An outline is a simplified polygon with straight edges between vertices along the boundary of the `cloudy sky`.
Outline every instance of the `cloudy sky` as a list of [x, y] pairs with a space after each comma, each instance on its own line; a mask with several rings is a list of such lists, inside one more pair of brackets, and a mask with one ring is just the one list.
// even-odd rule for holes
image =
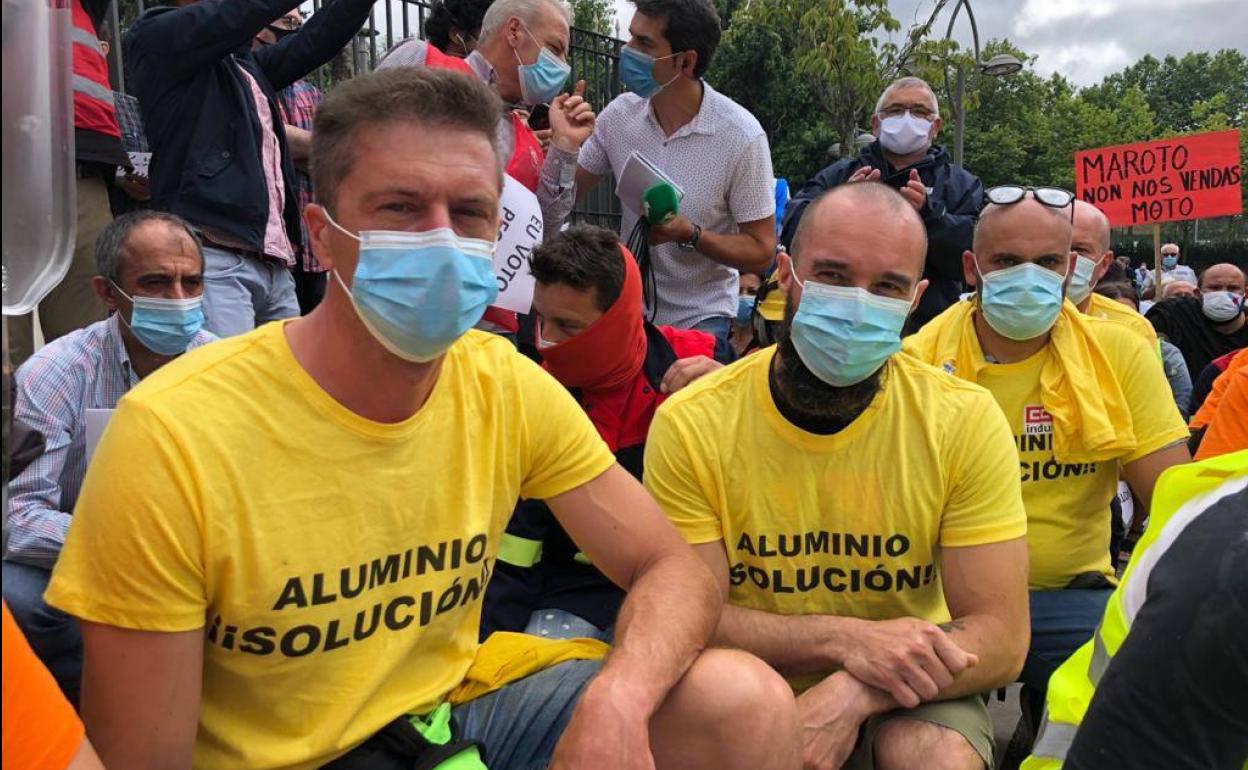
[[[1034, 67], [1044, 75], [1058, 70], [1080, 86], [1099, 82], [1104, 76], [1128, 66], [1148, 52], [1156, 56], [1232, 48], [1248, 51], [1248, 0], [972, 0], [982, 44], [991, 39], [1005, 37], [1038, 58]], [[905, 28], [926, 18], [934, 6], [933, 0], [890, 0], [891, 10]], [[622, 36], [626, 37], [633, 6], [624, 0], [616, 0]], [[970, 25], [961, 13], [954, 36], [966, 46], [971, 42]], [[954, 2], [950, 1], [936, 25], [942, 35]]]

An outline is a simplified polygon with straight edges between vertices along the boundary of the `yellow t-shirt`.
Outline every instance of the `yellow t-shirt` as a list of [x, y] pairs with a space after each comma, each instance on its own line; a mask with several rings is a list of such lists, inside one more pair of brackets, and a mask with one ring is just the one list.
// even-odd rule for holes
[[658, 411], [647, 439], [644, 480], [647, 487], [688, 541], [696, 545], [723, 540], [730, 564], [731, 604], [784, 615], [822, 614], [878, 619], [910, 616], [942, 623], [950, 618], [940, 583], [939, 548], [980, 545], [1023, 537], [1026, 525], [1008, 428], [986, 391], [904, 355], [895, 355], [886, 366], [882, 390], [862, 414], [841, 432], [823, 437], [797, 428], [780, 414], [770, 394], [769, 371], [776, 349], [774, 345], [695, 383], [670, 398]]
[[476, 653], [482, 598], [505, 525], [518, 497], [548, 498], [582, 485], [606, 471], [615, 460], [568, 392], [503, 340], [472, 331], [450, 349], [430, 398], [416, 415], [398, 424], [382, 424], [360, 417], [334, 400], [296, 363], [279, 323], [192, 352], [155, 373], [121, 401], [90, 466], [47, 598], [57, 607], [89, 621], [133, 629], [173, 632], [205, 629], [202, 708], [193, 764], [198, 768], [299, 768], [319, 766], [362, 741], [401, 713], [426, 713], [462, 680]]
[[[1011, 427], [1018, 453], [1024, 502], [1027, 509], [1031, 588], [1036, 589], [1064, 588], [1077, 574], [1094, 571], [1113, 577], [1109, 553], [1109, 505], [1117, 487], [1120, 463], [1129, 463], [1187, 437], [1188, 432], [1176, 407], [1160, 362], [1141, 336], [1120, 323], [1091, 319], [1088, 324], [1111, 363], [1130, 410], [1137, 448], [1117, 461], [1096, 463], [1058, 463], [1052, 449], [1052, 419], [1041, 404], [1040, 373], [1052, 350], [1049, 346], [1021, 362], [984, 365], [977, 382], [991, 392]], [[982, 349], [975, 345], [975, 355], [982, 358]]]
[[1150, 347], [1160, 355], [1159, 341], [1155, 330], [1151, 323], [1140, 313], [1114, 300], [1094, 292], [1090, 297], [1090, 303], [1088, 308], [1087, 315], [1122, 325], [1138, 333], [1149, 343]]

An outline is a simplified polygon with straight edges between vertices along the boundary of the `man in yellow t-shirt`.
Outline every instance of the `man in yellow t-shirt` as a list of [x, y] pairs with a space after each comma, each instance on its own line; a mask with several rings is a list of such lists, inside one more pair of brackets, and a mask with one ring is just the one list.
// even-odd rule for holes
[[992, 767], [992, 731], [981, 693], [1013, 681], [1026, 648], [1024, 516], [1009, 429], [986, 391], [899, 353], [901, 330], [927, 284], [922, 279], [926, 239], [921, 219], [899, 193], [877, 182], [839, 186], [810, 206], [795, 238], [793, 257], [781, 256], [780, 281], [788, 297], [781, 342], [691, 385], [660, 408], [648, 438], [644, 480], [664, 510], [714, 571], [729, 598], [714, 641], [754, 653], [790, 677], [798, 696], [806, 767], [837, 768], [849, 756], [864, 722], [867, 735], [845, 767]]
[[1113, 263], [1114, 255], [1110, 247], [1110, 224], [1104, 213], [1090, 203], [1075, 199], [1071, 249], [1075, 256], [1066, 297], [1083, 313], [1123, 325], [1141, 335], [1155, 350], [1158, 346], [1158, 339], [1152, 324], [1140, 313], [1113, 299], [1095, 293], [1094, 289]]
[[975, 297], [945, 311], [905, 344], [911, 354], [989, 389], [1005, 416], [1014, 436], [1027, 515], [1030, 564], [1031, 646], [1021, 678], [1039, 700], [1055, 668], [1091, 636], [1114, 584], [1109, 551], [1110, 530], [1107, 512], [1121, 473], [1147, 511], [1157, 476], [1168, 467], [1188, 460], [1187, 430], [1174, 404], [1156, 352], [1141, 335], [1121, 325], [1085, 316], [1063, 297], [1072, 266], [1071, 194], [1061, 189], [1008, 186], [987, 191], [989, 204], [978, 222], [973, 250], [964, 254], [965, 278], [977, 286]]
[[[758, 659], [734, 651], [705, 651], [722, 602], [715, 581], [636, 481], [618, 466], [568, 392], [498, 338], [470, 331], [498, 291], [490, 259], [500, 222], [501, 165], [492, 140], [501, 105], [485, 84], [452, 72], [393, 70], [359, 77], [337, 87], [320, 105], [313, 135], [312, 166], [320, 203], [304, 210], [319, 258], [335, 274], [324, 302], [306, 318], [268, 326], [189, 355], [151, 376], [122, 401], [90, 467], [47, 600], [81, 619], [85, 650], [83, 716], [102, 758], [111, 768], [317, 768], [360, 747], [386, 755], [385, 736], [420, 745], [418, 731], [441, 744], [449, 718], [447, 699], [475, 662], [482, 596], [516, 497], [544, 498], [564, 528], [602, 571], [631, 592], [619, 615], [616, 651], [607, 662], [565, 662], [454, 709], [455, 738], [482, 742], [492, 770], [537, 766], [615, 768], [650, 748], [657, 767], [797, 768], [795, 705], [782, 680]], [[386, 762], [413, 764], [407, 753]]]

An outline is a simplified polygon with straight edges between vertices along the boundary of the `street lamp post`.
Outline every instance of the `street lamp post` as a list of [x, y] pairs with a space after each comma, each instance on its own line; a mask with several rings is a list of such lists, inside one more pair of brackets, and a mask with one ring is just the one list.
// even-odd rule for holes
[[[957, 0], [946, 31], [945, 40], [951, 40], [953, 28], [959, 13], [964, 7], [972, 28], [974, 56], [979, 74], [990, 76], [1007, 76], [1023, 69], [1023, 63], [1010, 54], [997, 54], [986, 62], [981, 61], [981, 56], [978, 31], [970, 0]], [[955, 87], [952, 102], [954, 114], [954, 135], [953, 162], [958, 165], [962, 165], [964, 152], [965, 110], [964, 103], [966, 84], [966, 74], [963, 65], [958, 62], [955, 80]], [[948, 93], [948, 72], [946, 68], [946, 93]]]

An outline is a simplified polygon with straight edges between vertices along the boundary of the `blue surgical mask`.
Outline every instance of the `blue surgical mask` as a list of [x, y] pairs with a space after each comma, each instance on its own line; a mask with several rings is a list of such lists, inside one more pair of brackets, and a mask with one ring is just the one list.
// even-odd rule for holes
[[1077, 305], [1089, 297], [1094, 287], [1091, 282], [1097, 265], [1097, 261], [1079, 254], [1076, 258], [1067, 292], [1067, 296], [1071, 302]]
[[738, 306], [736, 318], [736, 324], [744, 326], [749, 324], [754, 311], [756, 298], [751, 295], [740, 295], [738, 301]]
[[997, 332], [1008, 339], [1019, 341], [1034, 339], [1048, 331], [1055, 323], [1062, 307], [1064, 275], [1032, 263], [1025, 263], [979, 276], [981, 285], [980, 304], [986, 321]]
[[658, 59], [626, 44], [621, 50], [619, 62], [621, 82], [631, 91], [644, 98], [650, 98], [679, 78], [679, 73], [665, 83], [660, 84], [653, 76], [653, 67], [658, 60], [675, 57], [679, 53], [674, 53]]
[[1175, 268], [1178, 263], [1178, 256], [1173, 256], [1163, 255], [1162, 260], [1162, 265], [1164, 269], [1169, 270]]
[[802, 285], [802, 296], [789, 330], [794, 347], [805, 366], [821, 380], [834, 387], [846, 387], [867, 379], [901, 348], [900, 336], [911, 307], [911, 301], [874, 295], [861, 288], [831, 286], [811, 281]]
[[363, 324], [388, 351], [405, 360], [422, 363], [436, 359], [480, 320], [488, 306], [497, 298], [498, 285], [492, 266], [493, 241], [460, 237], [447, 227], [421, 232], [361, 231], [357, 237], [330, 219], [331, 224], [360, 243], [358, 263], [350, 289], [335, 269], [335, 278], [348, 294]]
[[130, 297], [114, 283], [114, 288], [132, 303], [131, 319], [127, 322], [123, 315], [120, 320], [128, 325], [141, 344], [157, 354], [168, 356], [174, 356], [185, 352], [205, 322], [202, 307], [202, 296], [180, 299], [173, 299], [137, 296]]
[[522, 99], [527, 105], [534, 105], [548, 103], [560, 93], [570, 74], [572, 68], [566, 62], [562, 61], [538, 42], [525, 25], [524, 30], [539, 48], [538, 59], [532, 64], [524, 64], [514, 47], [513, 52], [520, 63], [518, 70]]

